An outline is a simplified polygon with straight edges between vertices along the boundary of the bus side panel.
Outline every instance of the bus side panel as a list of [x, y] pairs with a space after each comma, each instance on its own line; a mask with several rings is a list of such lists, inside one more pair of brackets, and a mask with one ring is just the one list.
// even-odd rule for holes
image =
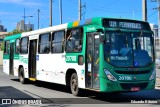
[[23, 54], [25, 55], [20, 55], [19, 60], [19, 65], [22, 65], [23, 66], [25, 78], [29, 78], [28, 69], [28, 54]]
[[15, 60], [14, 58], [14, 76], [18, 76], [18, 72], [19, 64], [19, 59], [17, 60], [18, 59]]
[[60, 84], [64, 84], [66, 83], [65, 80], [65, 75], [68, 68], [66, 65], [65, 58], [65, 57], [64, 53], [57, 53], [55, 54], [39, 54], [39, 59], [37, 61], [37, 79], [39, 80], [51, 82]]
[[58, 55], [58, 53], [56, 54], [40, 54], [36, 57], [38, 57], [37, 60], [37, 79], [40, 80], [44, 81], [57, 83], [60, 84], [65, 84], [65, 61], [63, 57], [64, 55], [60, 53]]
[[65, 54], [63, 53], [58, 53], [60, 54], [56, 53], [58, 54], [39, 54], [37, 60], [37, 80], [45, 81], [55, 83], [61, 84], [65, 85], [66, 83], [66, 73], [68, 69], [74, 69], [76, 72], [78, 77], [79, 85], [80, 88], [85, 88], [85, 78], [84, 71], [85, 65], [83, 65], [79, 66], [78, 63], [67, 63], [65, 58]]
[[[66, 56], [65, 62], [66, 60], [65, 64], [66, 62], [66, 70], [69, 69], [74, 69], [76, 71], [78, 78], [78, 87], [81, 88], [85, 88], [85, 66], [84, 62], [83, 65], [79, 65], [78, 62], [78, 56], [81, 55], [82, 57], [82, 53], [67, 53]], [[83, 63], [84, 61], [84, 54], [83, 56]]]
[[[3, 72], [9, 75], [9, 59], [3, 59]], [[4, 56], [5, 56], [5, 55], [4, 54]]]
[[81, 65], [78, 65], [78, 63], [67, 63], [66, 66], [68, 68], [74, 69], [76, 71], [78, 78], [78, 87], [80, 88], [84, 88], [82, 89], [86, 88], [85, 85], [85, 64]]
[[54, 77], [55, 79], [54, 74], [52, 70], [52, 67], [54, 67], [54, 60], [51, 56], [51, 54], [40, 54], [36, 55], [38, 56], [36, 63], [37, 61], [37, 74], [36, 72], [37, 76], [37, 80], [45, 81], [49, 82], [53, 82]]

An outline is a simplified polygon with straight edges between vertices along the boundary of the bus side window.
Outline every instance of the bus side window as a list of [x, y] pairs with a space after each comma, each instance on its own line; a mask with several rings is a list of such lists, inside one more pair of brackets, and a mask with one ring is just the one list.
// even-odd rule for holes
[[20, 53], [20, 39], [17, 39], [16, 42], [16, 52], [17, 54]]
[[51, 48], [52, 53], [62, 53], [64, 51], [63, 48], [64, 44], [63, 46], [64, 40], [64, 31], [59, 31], [52, 34], [52, 40], [51, 45], [52, 43]]
[[39, 36], [39, 43], [38, 52], [41, 54], [46, 54], [50, 52], [50, 35], [52, 34], [48, 33], [45, 33], [47, 34], [43, 34]]
[[20, 43], [20, 53], [23, 54], [27, 54], [28, 52], [28, 41], [29, 41], [28, 37], [23, 37], [25, 38], [21, 38]]
[[9, 43], [10, 45], [9, 41], [5, 41], [4, 48], [4, 52], [5, 54], [9, 54]]
[[67, 37], [66, 44], [66, 52], [81, 52], [82, 50], [82, 46], [83, 42], [82, 44], [83, 38], [82, 40], [83, 35], [82, 37], [83, 32], [82, 34], [82, 29], [80, 28], [76, 29], [70, 30], [67, 31], [67, 35], [66, 39]]

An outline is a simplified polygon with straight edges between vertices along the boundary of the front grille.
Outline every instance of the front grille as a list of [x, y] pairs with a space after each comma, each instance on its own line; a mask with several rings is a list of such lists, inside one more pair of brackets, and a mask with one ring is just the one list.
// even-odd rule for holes
[[140, 71], [125, 71], [115, 70], [116, 73], [121, 74], [146, 74], [150, 72], [150, 70]]
[[122, 88], [122, 89], [130, 91], [128, 90], [132, 90], [130, 89], [134, 87], [139, 87], [140, 89], [141, 90], [146, 88], [148, 84], [148, 82], [144, 82], [146, 83], [122, 83], [120, 84]]

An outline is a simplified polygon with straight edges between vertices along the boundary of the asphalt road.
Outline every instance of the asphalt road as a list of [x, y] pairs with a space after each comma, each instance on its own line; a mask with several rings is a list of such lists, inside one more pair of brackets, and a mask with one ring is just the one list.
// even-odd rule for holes
[[[20, 84], [18, 78], [10, 75], [9, 76], [2, 72], [2, 66], [0, 66], [0, 104], [2, 103], [6, 103], [8, 100], [11, 101], [12, 105], [8, 105], [4, 104], [0, 106], [16, 106], [12, 104], [24, 104], [23, 106], [42, 106], [40, 107], [56, 106], [60, 107], [73, 106], [73, 107], [78, 106], [82, 107], [87, 106], [94, 106], [92, 107], [102, 106], [106, 107], [107, 106], [113, 106], [113, 107], [117, 106], [126, 107], [131, 106], [135, 107], [135, 105], [140, 107], [153, 106], [159, 106], [160, 104], [160, 89], [151, 90], [138, 92], [128, 93], [119, 93], [115, 94], [111, 93], [102, 93], [100, 94], [95, 92], [87, 91], [83, 90], [83, 95], [79, 97], [76, 97], [71, 94], [69, 88], [65, 87], [66, 86], [51, 83], [41, 82], [40, 81], [36, 82], [30, 82], [27, 84]], [[27, 105], [29, 100], [31, 105]], [[23, 105], [15, 105], [17, 106], [21, 106]], [[21, 102], [17, 102], [20, 101], [21, 99]], [[138, 102], [138, 104], [135, 103]]]

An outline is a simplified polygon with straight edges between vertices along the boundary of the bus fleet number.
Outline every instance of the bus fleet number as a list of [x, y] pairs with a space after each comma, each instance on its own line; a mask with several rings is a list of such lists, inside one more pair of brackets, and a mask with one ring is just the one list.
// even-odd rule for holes
[[119, 76], [119, 80], [128, 80], [126, 81], [132, 80], [132, 77], [130, 76]]

